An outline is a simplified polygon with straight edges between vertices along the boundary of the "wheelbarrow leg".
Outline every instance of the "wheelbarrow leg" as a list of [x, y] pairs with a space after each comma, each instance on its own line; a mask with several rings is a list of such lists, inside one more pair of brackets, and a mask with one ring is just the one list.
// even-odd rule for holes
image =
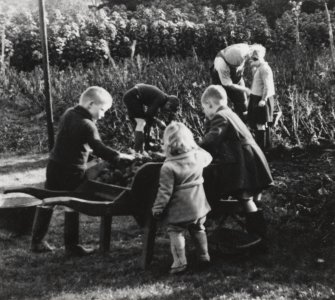
[[110, 248], [111, 232], [112, 216], [103, 216], [101, 217], [100, 230], [100, 241], [99, 250], [101, 253], [105, 253], [109, 252]]
[[141, 262], [141, 266], [143, 269], [147, 269], [147, 268], [150, 264], [152, 260], [154, 250], [155, 236], [156, 238], [157, 223], [155, 219], [153, 218], [151, 214], [149, 215], [147, 219], [144, 227], [143, 244], [143, 248]]

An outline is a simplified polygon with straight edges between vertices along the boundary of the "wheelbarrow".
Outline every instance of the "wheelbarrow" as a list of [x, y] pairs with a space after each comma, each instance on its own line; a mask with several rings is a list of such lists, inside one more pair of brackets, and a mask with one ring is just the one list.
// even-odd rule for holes
[[[43, 199], [43, 194], [41, 194], [41, 197], [33, 197], [26, 194], [34, 195], [38, 193], [38, 189], [31, 189], [23, 188], [27, 191], [25, 194], [19, 193], [12, 193], [8, 195], [0, 194], [0, 230], [4, 230], [12, 235], [17, 236], [28, 234], [30, 235], [33, 224], [36, 207], [41, 204], [41, 200], [38, 199]], [[86, 165], [88, 166], [86, 174], [88, 179], [92, 179], [96, 178], [103, 168], [104, 169], [106, 166], [106, 162], [104, 162], [100, 159], [93, 159]]]
[[12, 193], [24, 193], [33, 196], [39, 200], [33, 204], [54, 205], [62, 205], [73, 209], [81, 213], [91, 216], [101, 216], [100, 235], [100, 245], [99, 247], [101, 252], [108, 252], [110, 248], [111, 225], [113, 216], [133, 216], [140, 227], [144, 229], [143, 242], [143, 250], [141, 264], [144, 268], [150, 263], [153, 252], [154, 235], [156, 230], [156, 224], [151, 215], [151, 208], [157, 193], [161, 163], [148, 163], [139, 168], [134, 177], [131, 188], [123, 187], [110, 184], [106, 184], [93, 180], [87, 180], [74, 191], [54, 191], [31, 187], [26, 187], [9, 189], [4, 191], [5, 194]]
[[[133, 216], [140, 227], [144, 229], [142, 255], [140, 263], [141, 267], [145, 269], [149, 266], [153, 256], [155, 238], [157, 227], [157, 221], [152, 217], [151, 209], [158, 190], [159, 180], [159, 175], [162, 163], [146, 163], [138, 169], [134, 177], [130, 188], [101, 183], [93, 180], [87, 180], [74, 191], [54, 191], [43, 189], [27, 187], [6, 190], [5, 193], [19, 192], [28, 194], [40, 199], [40, 203], [46, 205], [62, 205], [73, 209], [81, 213], [91, 216], [101, 216], [100, 235], [100, 252], [108, 252], [110, 248], [110, 241], [112, 218], [114, 216]], [[225, 220], [229, 216], [236, 214], [241, 209], [238, 200], [226, 200], [216, 206], [216, 210], [220, 209], [221, 220]], [[206, 171], [204, 175], [206, 182]]]

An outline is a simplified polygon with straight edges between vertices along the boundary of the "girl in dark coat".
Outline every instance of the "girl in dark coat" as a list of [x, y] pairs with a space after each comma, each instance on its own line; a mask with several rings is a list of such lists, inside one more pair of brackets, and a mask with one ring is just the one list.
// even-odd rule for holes
[[232, 196], [242, 202], [246, 213], [247, 228], [249, 232], [256, 234], [261, 238], [265, 236], [265, 224], [262, 212], [258, 210], [254, 200], [260, 200], [262, 190], [273, 184], [273, 180], [269, 168], [267, 161], [262, 151], [256, 143], [247, 127], [241, 120], [227, 105], [227, 97], [225, 89], [221, 86], [217, 85], [211, 85], [204, 92], [201, 100], [203, 109], [206, 116], [209, 120], [209, 124], [207, 131], [200, 144], [200, 146], [206, 150], [212, 155], [214, 164], [205, 170], [204, 176], [206, 179], [205, 188], [208, 199], [213, 212], [218, 204], [220, 199]]

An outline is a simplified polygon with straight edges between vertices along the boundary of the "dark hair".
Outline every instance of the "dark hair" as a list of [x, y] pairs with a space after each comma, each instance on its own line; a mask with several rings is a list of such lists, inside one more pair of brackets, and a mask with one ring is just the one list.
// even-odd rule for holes
[[178, 97], [173, 95], [169, 95], [168, 97], [167, 95], [167, 100], [165, 104], [165, 108], [168, 110], [173, 111], [177, 111], [177, 110], [179, 106], [179, 101]]

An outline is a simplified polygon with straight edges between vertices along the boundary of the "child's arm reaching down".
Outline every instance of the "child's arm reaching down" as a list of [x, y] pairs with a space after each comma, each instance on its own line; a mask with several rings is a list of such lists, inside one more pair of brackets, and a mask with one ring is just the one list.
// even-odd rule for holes
[[172, 195], [174, 187], [174, 176], [173, 172], [169, 167], [164, 164], [163, 165], [160, 172], [159, 189], [157, 194], [156, 199], [153, 205], [152, 211], [153, 215], [155, 218], [159, 218], [162, 214]]
[[207, 151], [211, 154], [215, 153], [217, 150], [218, 146], [221, 142], [221, 137], [227, 129], [228, 125], [228, 120], [218, 115], [215, 115], [213, 119], [210, 122], [209, 128], [205, 135], [199, 144], [199, 146]]

